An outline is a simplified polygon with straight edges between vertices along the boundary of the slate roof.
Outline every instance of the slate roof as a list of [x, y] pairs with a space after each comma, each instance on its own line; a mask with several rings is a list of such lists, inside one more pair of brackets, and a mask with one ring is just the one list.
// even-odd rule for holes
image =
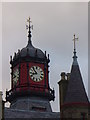
[[73, 62], [71, 70], [70, 78], [68, 86], [66, 95], [64, 103], [78, 103], [76, 102], [81, 103], [88, 103], [89, 101], [85, 90], [82, 78], [81, 74], [77, 60], [76, 52], [74, 52]]
[[42, 119], [46, 118], [46, 120], [50, 119], [53, 120], [51, 119], [55, 120], [54, 119], [56, 120], [60, 120], [60, 112], [41, 112], [33, 111], [23, 110], [13, 109], [5, 108], [4, 112], [4, 116], [5, 120], [10, 120], [8, 119], [12, 120], [10, 119], [12, 118], [16, 119], [14, 118], [18, 119], [17, 118], [23, 119], [21, 118], [25, 119], [28, 118], [30, 120], [33, 118], [35, 119], [36, 117], [36, 120], [40, 120], [41, 117]]
[[27, 46], [23, 48], [20, 50], [19, 49], [17, 55], [15, 52], [15, 55], [13, 59], [14, 60], [18, 59], [20, 57], [26, 57], [26, 56], [34, 58], [36, 57], [40, 59], [46, 59], [46, 55], [44, 54], [42, 50], [39, 49], [34, 47], [32, 44], [31, 37], [32, 37], [31, 32], [31, 27], [29, 22], [28, 30], [29, 28], [28, 33], [28, 42]]
[[39, 58], [45, 59], [45, 53], [44, 55], [43, 51], [39, 50], [41, 49], [36, 48], [32, 45], [31, 41], [28, 41], [28, 42], [27, 46], [21, 49], [16, 55], [16, 57], [15, 55], [13, 59], [20, 57], [18, 56], [22, 57], [26, 57], [27, 55], [31, 57], [36, 57], [37, 56]]

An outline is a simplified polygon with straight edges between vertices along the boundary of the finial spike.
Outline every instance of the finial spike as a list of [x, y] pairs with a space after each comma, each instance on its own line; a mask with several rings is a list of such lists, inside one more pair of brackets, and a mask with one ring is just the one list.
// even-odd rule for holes
[[12, 56], [10, 56], [10, 61], [12, 61]]
[[30, 15], [28, 19], [27, 20], [27, 21], [29, 24], [29, 26], [32, 21], [30, 19]]
[[45, 58], [46, 56], [46, 50], [45, 52]]
[[31, 33], [31, 29], [33, 29], [33, 25], [30, 25], [31, 21], [32, 22], [30, 18], [30, 16], [27, 20], [27, 21], [29, 25], [26, 25], [26, 29], [28, 29], [28, 44], [31, 44], [31, 37], [32, 37]]
[[79, 39], [75, 37], [75, 33], [74, 35], [74, 40], [73, 38], [74, 44], [74, 50], [73, 54], [74, 52], [73, 61], [73, 65], [77, 65], [78, 63], [77, 62], [76, 49], [76, 40], [77, 40]]
[[76, 50], [76, 40], [77, 40], [79, 39], [75, 37], [75, 33], [74, 36], [74, 40], [73, 38], [74, 44], [74, 50]]

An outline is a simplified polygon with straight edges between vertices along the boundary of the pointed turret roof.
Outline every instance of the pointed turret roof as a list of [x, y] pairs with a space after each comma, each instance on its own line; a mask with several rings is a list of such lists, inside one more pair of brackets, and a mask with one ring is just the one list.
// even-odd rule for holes
[[[77, 60], [76, 51], [75, 46], [75, 40], [74, 42], [74, 52], [72, 53], [74, 53], [72, 66], [71, 70], [70, 79], [68, 85], [67, 91], [64, 103], [66, 104], [69, 103], [88, 103], [89, 101], [85, 90], [82, 78], [81, 74]], [[76, 39], [74, 34], [74, 40]]]

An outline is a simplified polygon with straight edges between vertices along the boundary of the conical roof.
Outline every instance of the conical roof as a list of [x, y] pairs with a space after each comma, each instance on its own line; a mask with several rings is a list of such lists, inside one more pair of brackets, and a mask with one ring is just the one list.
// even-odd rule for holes
[[75, 102], [82, 103], [88, 103], [89, 102], [88, 99], [84, 86], [82, 78], [79, 67], [78, 63], [77, 65], [72, 65], [70, 79], [68, 85], [68, 87], [65, 99], [64, 103], [77, 103]]
[[[85, 89], [82, 78], [81, 74], [77, 60], [76, 52], [75, 45], [74, 43], [74, 51], [73, 62], [70, 75], [70, 79], [68, 85], [67, 91], [64, 103], [88, 103], [89, 102]], [[74, 41], [76, 39], [74, 34]]]

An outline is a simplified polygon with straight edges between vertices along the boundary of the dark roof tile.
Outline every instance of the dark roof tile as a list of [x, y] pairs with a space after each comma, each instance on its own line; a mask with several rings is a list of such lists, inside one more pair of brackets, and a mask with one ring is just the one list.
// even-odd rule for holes
[[79, 67], [78, 63], [77, 65], [75, 65], [73, 64], [72, 66], [70, 78], [68, 86], [66, 95], [64, 103], [74, 103], [78, 102], [83, 103], [88, 103], [89, 101], [85, 90], [82, 78]]

